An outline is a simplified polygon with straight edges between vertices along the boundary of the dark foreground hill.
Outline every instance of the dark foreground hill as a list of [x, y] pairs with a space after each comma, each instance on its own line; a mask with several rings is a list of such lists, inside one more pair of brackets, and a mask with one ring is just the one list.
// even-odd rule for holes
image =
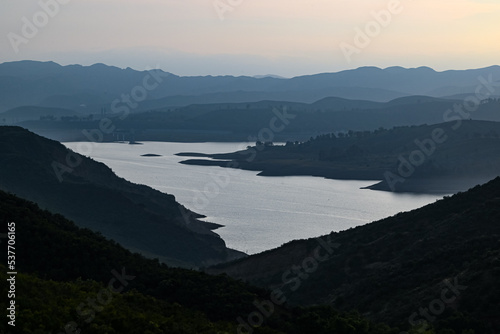
[[[369, 318], [402, 326], [410, 324], [417, 333], [423, 333], [426, 326], [454, 328], [454, 332], [442, 331], [438, 333], [473, 333], [466, 330], [472, 328], [478, 333], [500, 333], [500, 221], [500, 177], [491, 182], [418, 209], [345, 231], [328, 235], [321, 238], [289, 242], [282, 247], [227, 264], [223, 264], [210, 269], [210, 273], [226, 273], [232, 277], [245, 280], [260, 286], [281, 291], [293, 302], [303, 305], [328, 304], [344, 310], [356, 309]], [[329, 248], [325, 251], [325, 242]]]
[[[253, 287], [225, 276], [212, 276], [191, 270], [172, 268], [129, 251], [96, 233], [86, 229], [81, 229], [63, 217], [40, 209], [35, 204], [0, 191], [1, 249], [7, 252], [7, 227], [15, 236], [15, 263], [8, 271], [5, 256], [0, 263], [0, 279], [5, 282], [8, 278], [12, 281], [12, 275], [5, 272], [16, 270], [15, 284], [10, 284], [15, 290], [15, 297], [7, 297], [7, 284], [2, 285], [2, 306], [5, 311], [8, 307], [3, 301], [15, 300], [15, 318], [8, 318], [0, 323], [0, 333], [45, 334], [49, 333], [128, 334], [228, 334], [237, 333], [278, 334], [327, 333], [394, 334], [398, 333], [384, 325], [376, 325], [356, 314], [339, 313], [330, 307], [296, 308], [274, 305], [272, 311], [268, 306], [265, 318], [253, 317], [254, 328], [247, 324], [250, 315], [260, 311], [256, 305], [264, 305], [270, 294], [264, 290]], [[15, 326], [8, 325], [7, 321], [12, 322]]]
[[110, 168], [89, 158], [76, 154], [59, 143], [39, 136], [19, 127], [0, 127], [0, 189], [23, 197], [37, 203], [42, 207], [64, 215], [73, 220], [79, 225], [100, 232], [127, 247], [151, 257], [156, 257], [168, 264], [195, 267], [243, 256], [242, 253], [226, 248], [224, 241], [212, 231], [219, 226], [197, 220], [198, 215], [187, 210], [175, 200], [174, 196], [162, 193], [146, 186], [134, 184], [116, 176]]
[[[401, 192], [437, 193], [447, 194], [462, 191], [500, 175], [500, 123], [495, 122], [460, 120], [433, 125], [395, 127], [391, 129], [381, 128], [374, 131], [351, 131], [344, 133], [320, 135], [305, 142], [289, 142], [284, 146], [275, 146], [265, 143], [236, 153], [205, 155], [218, 160], [205, 160], [199, 159], [183, 161], [184, 164], [214, 165], [260, 171], [260, 175], [269, 176], [310, 175], [336, 179], [383, 180], [370, 188], [374, 189]], [[191, 154], [179, 154], [187, 156]]]
[[[74, 332], [76, 326], [83, 333], [182, 333], [331, 334], [402, 334], [401, 329], [413, 334], [481, 334], [498, 333], [498, 319], [499, 293], [497, 284], [500, 271], [498, 227], [500, 178], [489, 184], [415, 211], [363, 227], [313, 240], [293, 242], [278, 250], [254, 256], [239, 264], [241, 274], [261, 283], [273, 276], [279, 281], [285, 276], [286, 282], [272, 285], [282, 289], [284, 296], [279, 290], [267, 291], [253, 287], [224, 275], [212, 276], [191, 270], [172, 268], [131, 252], [90, 230], [79, 228], [63, 217], [40, 209], [34, 204], [0, 191], [1, 245], [6, 252], [6, 236], [8, 223], [15, 222], [16, 245], [16, 330], [10, 333], [38, 334]], [[383, 316], [402, 324], [398, 329], [374, 324], [355, 312], [341, 312], [321, 303], [334, 301], [336, 308], [347, 309], [359, 308], [370, 317]], [[7, 280], [5, 258], [0, 265], [0, 279]], [[0, 323], [0, 332], [9, 334], [7, 321]], [[318, 306], [292, 308], [296, 302]], [[330, 287], [340, 285], [337, 292], [330, 292]], [[3, 285], [2, 294], [7, 295], [7, 285]], [[431, 319], [425, 324], [425, 313]], [[237, 262], [226, 268], [236, 268]]]

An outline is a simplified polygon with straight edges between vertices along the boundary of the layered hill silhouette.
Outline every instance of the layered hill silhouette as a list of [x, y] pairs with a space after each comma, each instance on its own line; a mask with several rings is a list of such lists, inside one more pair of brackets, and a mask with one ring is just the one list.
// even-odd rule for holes
[[80, 141], [89, 140], [82, 131], [86, 129], [98, 129], [102, 119], [110, 119], [114, 130], [103, 139], [110, 142], [118, 137], [127, 140], [183, 141], [247, 141], [269, 126], [277, 110], [282, 113], [287, 110], [296, 117], [283, 130], [274, 132], [274, 141], [304, 140], [322, 133], [336, 131], [363, 131], [386, 127], [442, 123], [448, 110], [455, 110], [455, 105], [479, 104], [470, 117], [475, 120], [500, 121], [498, 110], [500, 91], [500, 66], [472, 70], [438, 72], [426, 67], [412, 68], [391, 67], [385, 69], [366, 67], [333, 73], [324, 73], [291, 78], [215, 76], [182, 77], [160, 70], [139, 71], [128, 68], [122, 69], [102, 64], [87, 66], [74, 65], [62, 66], [52, 62], [21, 61], [0, 64], [0, 125], [19, 125], [46, 137], [60, 141]]
[[[0, 218], [3, 222], [1, 233], [7, 232], [7, 223], [16, 236], [16, 318], [15, 327], [8, 326], [6, 321], [0, 322], [0, 332], [7, 333], [13, 328], [15, 333], [45, 334], [50, 333], [125, 333], [134, 334], [153, 333], [158, 334], [189, 333], [225, 334], [234, 333], [299, 334], [312, 331], [316, 333], [344, 332], [346, 328], [364, 334], [376, 334], [397, 333], [396, 329], [391, 330], [388, 326], [371, 322], [359, 315], [335, 311], [332, 307], [293, 308], [286, 305], [275, 305], [266, 318], [252, 323], [259, 326], [251, 326], [246, 323], [249, 315], [259, 310], [256, 306], [268, 299], [269, 292], [232, 279], [224, 275], [212, 276], [196, 271], [170, 267], [126, 250], [115, 242], [87, 229], [80, 228], [62, 216], [41, 209], [34, 203], [0, 191]], [[8, 279], [6, 265], [3, 259], [0, 265], [0, 280]], [[6, 239], [1, 239], [2, 249], [6, 249]]]
[[[499, 220], [500, 216], [500, 177], [489, 183], [419, 209], [346, 231], [314, 239], [294, 241], [279, 248], [235, 262], [208, 269], [212, 276], [200, 272], [170, 267], [129, 251], [98, 233], [80, 228], [60, 215], [42, 210], [35, 204], [0, 190], [0, 220], [15, 223], [17, 267], [17, 328], [24, 333], [62, 332], [77, 328], [87, 333], [122, 331], [128, 333], [244, 333], [279, 334], [326, 333], [397, 334], [403, 332], [436, 334], [445, 333], [499, 333], [498, 313], [500, 290], [496, 283], [500, 274]], [[214, 275], [223, 272], [271, 289], [257, 288], [224, 275]], [[393, 327], [374, 322], [365, 318], [386, 319]], [[3, 260], [0, 266], [0, 279], [7, 279], [6, 270]], [[283, 305], [274, 304], [271, 311], [271, 300], [287, 300]], [[252, 313], [257, 326], [248, 326]], [[7, 331], [6, 322], [1, 322], [0, 330]], [[8, 232], [4, 222], [1, 233]], [[256, 315], [261, 313], [262, 323]]]
[[174, 196], [162, 193], [146, 186], [134, 184], [116, 176], [106, 165], [72, 152], [60, 143], [41, 137], [22, 128], [4, 126], [0, 128], [0, 189], [9, 192], [38, 203], [41, 207], [64, 215], [73, 220], [80, 226], [87, 227], [119, 242], [130, 249], [134, 249], [149, 257], [155, 257], [169, 264], [196, 267], [245, 255], [227, 248], [223, 240], [213, 231], [219, 225], [203, 222], [197, 219], [201, 216], [186, 209], [175, 200]]
[[303, 305], [330, 304], [342, 310], [355, 309], [372, 319], [382, 320], [402, 326], [410, 324], [416, 334], [432, 326], [449, 326], [457, 333], [466, 333], [468, 329], [475, 329], [474, 333], [500, 333], [500, 289], [496, 283], [500, 278], [500, 178], [496, 178], [489, 183], [438, 201], [425, 207], [341, 232], [315, 239], [293, 241], [278, 248], [237, 261], [209, 269], [210, 273], [217, 274], [224, 273], [257, 285], [283, 292], [291, 302]]
[[[77, 227], [60, 215], [39, 209], [37, 205], [0, 190], [0, 218], [5, 222], [16, 222], [16, 255], [19, 259], [17, 283], [20, 290], [17, 300], [23, 307], [18, 314], [19, 325], [25, 332], [42, 333], [41, 326], [46, 330], [57, 331], [69, 324], [74, 324], [89, 333], [117, 330], [132, 333], [170, 333], [176, 331], [186, 333], [248, 333], [363, 333], [420, 333], [425, 326], [428, 333], [499, 333], [498, 321], [500, 292], [496, 284], [500, 274], [499, 220], [500, 216], [500, 177], [487, 184], [439, 201], [426, 207], [342, 232], [314, 239], [293, 241], [279, 248], [206, 270], [212, 277], [199, 272], [172, 268], [129, 251], [91, 230]], [[53, 142], [18, 128], [7, 127], [1, 142], [2, 166], [17, 166], [20, 176], [28, 169], [38, 177], [48, 176], [42, 169], [32, 168], [37, 164], [43, 165], [47, 158], [28, 147], [35, 147], [42, 153], [47, 146], [57, 152]], [[248, 326], [249, 314], [270, 311], [269, 303], [264, 309], [255, 306], [275, 299], [285, 295], [285, 306], [274, 304], [272, 314], [256, 327]], [[113, 293], [109, 303], [102, 300], [111, 278], [117, 276], [127, 283], [124, 290]], [[6, 138], [24, 144], [17, 152], [9, 151]], [[221, 272], [261, 287], [256, 288], [221, 275]], [[100, 298], [90, 322], [92, 306], [88, 302]], [[26, 174], [25, 179], [36, 190], [35, 180]], [[89, 162], [84, 174], [90, 175], [93, 162]], [[2, 279], [6, 279], [6, 268], [0, 264]], [[67, 181], [73, 183], [84, 182], [75, 178]], [[124, 197], [131, 195], [123, 186]], [[377, 324], [382, 320], [392, 327]], [[50, 187], [52, 183], [45, 179], [44, 185]], [[15, 178], [16, 182], [23, 185], [22, 179]], [[23, 161], [22, 155], [33, 156]], [[133, 205], [130, 212], [141, 208]], [[69, 191], [62, 194], [72, 196]]]
[[[410, 126], [395, 127], [391, 129], [380, 128], [374, 131], [353, 131], [320, 135], [305, 142], [289, 142], [285, 145], [275, 146], [269, 143], [263, 143], [239, 152], [223, 154], [178, 154], [182, 156], [195, 156], [199, 159], [193, 159], [180, 162], [186, 164], [220, 166], [260, 171], [259, 175], [273, 176], [309, 175], [337, 179], [382, 180], [379, 184], [369, 187], [373, 189], [403, 192], [441, 193], [446, 194], [462, 191], [500, 175], [500, 122], [473, 121], [457, 119], [457, 121], [432, 125]], [[198, 158], [208, 156], [211, 160]]]
[[[40, 115], [46, 112], [47, 108], [39, 109], [35, 115], [37, 120], [27, 121], [18, 124], [41, 135], [60, 141], [89, 141], [83, 130], [101, 128], [101, 118], [106, 118], [115, 131], [105, 135], [103, 141], [116, 140], [117, 136], [126, 140], [173, 141], [255, 141], [259, 136], [272, 141], [282, 142], [299, 140], [303, 141], [323, 133], [355, 131], [370, 131], [374, 129], [427, 124], [436, 124], [462, 116], [457, 113], [457, 105], [463, 107], [464, 100], [445, 99], [422, 96], [409, 96], [384, 103], [362, 100], [351, 100], [331, 97], [323, 99], [311, 104], [280, 101], [265, 101], [242, 103], [197, 104], [174, 109], [162, 108], [160, 110], [130, 114], [104, 115], [77, 116], [61, 118], [56, 116], [40, 120]], [[466, 113], [467, 119], [491, 121], [500, 121], [500, 99], [490, 98], [482, 100], [473, 113]], [[16, 111], [7, 111], [11, 116]], [[21, 108], [33, 110], [38, 108]], [[269, 134], [271, 128], [275, 129]]]
[[[384, 69], [373, 67], [365, 67], [333, 73], [325, 73], [284, 79], [271, 77], [257, 78], [252, 77], [214, 76], [181, 77], [171, 73], [159, 71], [153, 76], [148, 71], [137, 71], [129, 68], [124, 69], [98, 64], [87, 66], [74, 65], [62, 66], [52, 62], [19, 61], [0, 64], [0, 85], [2, 89], [0, 96], [0, 111], [26, 105], [67, 108], [79, 111], [97, 109], [91, 112], [99, 111], [105, 105], [108, 109], [114, 99], [119, 99], [124, 94], [131, 94], [135, 86], [153, 87], [141, 101], [150, 103], [133, 109], [138, 111], [170, 106], [183, 106], [195, 103], [253, 102], [263, 100], [280, 100], [311, 103], [326, 97], [333, 96], [350, 99], [360, 99], [378, 101], [387, 101], [400, 97], [411, 95], [428, 95], [436, 97], [475, 92], [475, 87], [481, 83], [477, 78], [482, 77], [487, 81], [491, 74], [492, 82], [500, 81], [500, 66], [493, 66], [476, 70], [438, 72], [426, 67], [408, 69], [400, 67], [392, 67]], [[157, 103], [152, 101], [162, 99]]]

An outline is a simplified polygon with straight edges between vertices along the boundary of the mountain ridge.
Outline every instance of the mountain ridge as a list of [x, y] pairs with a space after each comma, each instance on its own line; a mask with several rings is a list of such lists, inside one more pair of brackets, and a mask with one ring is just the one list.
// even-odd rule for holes
[[[330, 307], [292, 308], [285, 305], [275, 305], [268, 320], [255, 327], [242, 324], [239, 319], [255, 311], [259, 301], [265, 302], [269, 292], [223, 275], [213, 276], [197, 271], [171, 267], [127, 250], [112, 240], [104, 238], [101, 234], [80, 228], [62, 216], [41, 209], [35, 204], [0, 190], [0, 219], [10, 223], [2, 225], [2, 232], [12, 231], [16, 232], [16, 251], [18, 272], [15, 277], [16, 294], [15, 303], [17, 332], [37, 334], [71, 332], [81, 332], [93, 334], [107, 333], [154, 334], [178, 333], [189, 334], [218, 334], [241, 333], [253, 331], [257, 334], [302, 334], [312, 328], [319, 334], [342, 330], [347, 324], [352, 328], [358, 329], [360, 334], [396, 334], [396, 330], [382, 324], [375, 324], [357, 314], [340, 313]], [[12, 279], [3, 260], [0, 264], [0, 280]], [[0, 332], [7, 333], [7, 320], [0, 324]]]
[[[483, 322], [481, 333], [500, 333], [499, 313], [500, 290], [492, 285], [500, 276], [500, 176], [490, 182], [417, 209], [354, 228], [319, 237], [333, 248], [330, 256], [324, 256], [325, 252], [318, 253], [319, 239], [295, 240], [275, 249], [206, 269], [213, 274], [225, 273], [234, 278], [243, 280], [259, 286], [284, 292], [291, 302], [306, 305], [326, 303], [345, 311], [355, 309], [371, 319], [401, 326], [409, 322], [418, 333], [431, 324], [448, 324], [446, 317], [453, 317], [452, 312], [462, 313], [463, 323], [458, 322], [455, 328], [457, 333], [468, 328], [466, 320]], [[429, 306], [439, 302], [444, 305], [439, 312], [431, 306], [432, 317], [425, 317], [422, 310], [428, 310]], [[456, 298], [446, 303], [440, 298], [451, 290], [455, 287]]]
[[[147, 91], [146, 101], [168, 97], [193, 95], [199, 97], [205, 95], [235, 92], [241, 90], [246, 92], [275, 93], [281, 93], [286, 100], [295, 99], [299, 102], [305, 102], [304, 98], [298, 99], [295, 93], [283, 93], [302, 91], [316, 94], [316, 100], [328, 96], [338, 96], [343, 98], [376, 100], [382, 102], [407, 95], [435, 95], [431, 92], [447, 87], [448, 95], [463, 93], [463, 89], [473, 92], [480, 76], [488, 78], [490, 74], [497, 83], [500, 79], [500, 65], [485, 68], [455, 71], [431, 72], [424, 68], [403, 69], [366, 67], [336, 72], [299, 76], [288, 79], [280, 79], [271, 77], [259, 78], [244, 76], [194, 76], [184, 77], [160, 70], [154, 70], [160, 85]], [[143, 85], [143, 81], [151, 72], [126, 69], [100, 64], [95, 64], [90, 66], [74, 65], [61, 66], [53, 62], [20, 61], [0, 63], [0, 87], [5, 88], [0, 94], [0, 112], [22, 105], [37, 105], [55, 95], [75, 96], [72, 108], [78, 109], [81, 104], [91, 106], [93, 100], [104, 100], [103, 104], [109, 107], [114, 100], [124, 94], [130, 93], [134, 87]], [[91, 93], [92, 98], [81, 98], [84, 92]], [[12, 89], [13, 82], [17, 82], [16, 89]], [[44, 105], [55, 107], [63, 107], [60, 105]], [[254, 102], [253, 99], [244, 102]]]
[[71, 218], [81, 226], [96, 230], [129, 248], [151, 257], [156, 257], [171, 265], [190, 267], [198, 267], [214, 261], [218, 262], [245, 254], [226, 248], [224, 241], [213, 230], [220, 226], [198, 220], [202, 216], [188, 210], [178, 203], [173, 195], [165, 194], [146, 186], [134, 184], [116, 176], [110, 168], [103, 164], [69, 150], [62, 144], [39, 136], [19, 127], [1, 127], [0, 128], [0, 189], [4, 190], [38, 203], [42, 207]]
[[[400, 192], [432, 193], [447, 194], [462, 191], [499, 175], [500, 171], [500, 122], [462, 120], [458, 122], [449, 122], [430, 125], [392, 127], [391, 129], [379, 128], [373, 131], [354, 131], [322, 134], [302, 142], [287, 142], [285, 146], [262, 143], [237, 152], [214, 154], [202, 154], [192, 155], [197, 158], [183, 161], [183, 164], [227, 167], [256, 171], [263, 176], [289, 176], [306, 175], [337, 179], [368, 180], [383, 180], [375, 185], [368, 187], [370, 189]], [[181, 156], [190, 156], [180, 153]]]

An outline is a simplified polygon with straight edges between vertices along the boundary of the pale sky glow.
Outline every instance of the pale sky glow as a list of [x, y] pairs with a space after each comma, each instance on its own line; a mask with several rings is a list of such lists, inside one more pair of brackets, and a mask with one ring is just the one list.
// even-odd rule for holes
[[[34, 1], [2, 0], [0, 7], [0, 62], [29, 59], [36, 60], [52, 60], [64, 65], [77, 63], [88, 65], [99, 62], [120, 67], [131, 67], [139, 70], [159, 66], [166, 71], [181, 75], [211, 75], [226, 74], [237, 75], [276, 74], [289, 77], [297, 75], [336, 71], [364, 66], [386, 67], [395, 65], [407, 67], [429, 66], [438, 70], [476, 68], [500, 64], [500, 1], [476, 0], [249, 0], [95, 0], [48, 0]], [[375, 20], [371, 13], [385, 10], [394, 2], [400, 4], [400, 11], [389, 18], [388, 24], [382, 26], [369, 37], [369, 45], [355, 45], [356, 29], [364, 29]], [[41, 3], [59, 3], [59, 10], [43, 24], [33, 36], [23, 35], [24, 17], [33, 24], [33, 16], [42, 11]], [[341, 43], [352, 45], [358, 50], [347, 58], [340, 47]], [[218, 13], [214, 6], [216, 1], [232, 7], [231, 11]]]

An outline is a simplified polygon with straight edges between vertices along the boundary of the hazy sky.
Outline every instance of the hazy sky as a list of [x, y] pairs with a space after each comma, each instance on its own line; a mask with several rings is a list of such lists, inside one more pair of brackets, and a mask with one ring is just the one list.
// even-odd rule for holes
[[[439, 70], [484, 67], [500, 63], [500, 0], [239, 0], [44, 0], [38, 1], [2, 0], [0, 6], [0, 62], [29, 59], [38, 60], [52, 60], [65, 65], [77, 63], [87, 65], [100, 62], [121, 67], [131, 67], [139, 70], [158, 66], [164, 70], [181, 75], [231, 74], [238, 75], [276, 74], [288, 77], [297, 75], [336, 71], [363, 66], [386, 67], [396, 65], [407, 67], [429, 66]], [[374, 13], [380, 13], [377, 22]]]

